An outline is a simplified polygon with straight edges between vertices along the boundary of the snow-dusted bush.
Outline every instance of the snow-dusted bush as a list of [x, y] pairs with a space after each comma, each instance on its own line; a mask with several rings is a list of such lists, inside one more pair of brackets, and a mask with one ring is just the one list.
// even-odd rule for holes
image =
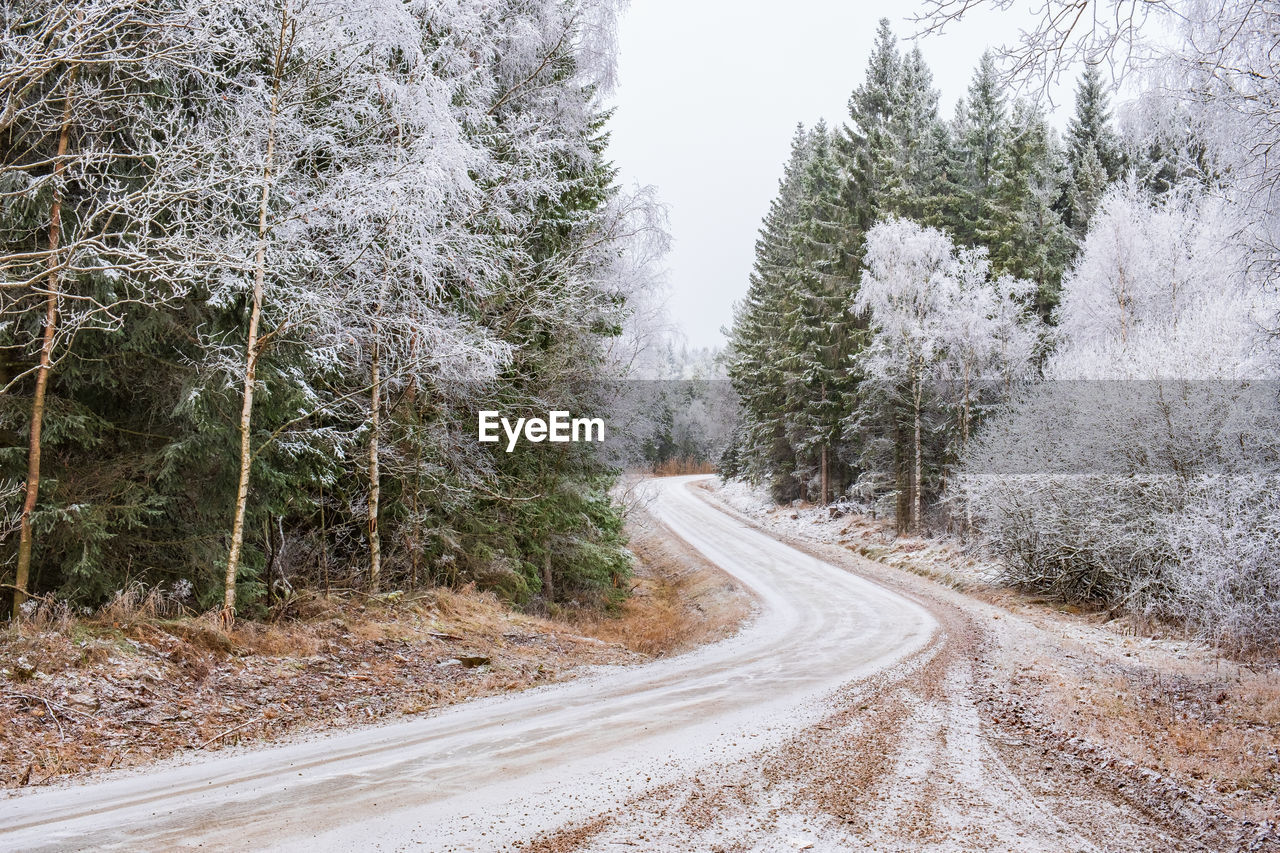
[[1273, 472], [1227, 477], [1205, 477], [1191, 485], [1191, 496], [1182, 512], [1166, 518], [1163, 533], [1170, 545], [1167, 566], [1168, 596], [1148, 603], [1162, 615], [1184, 618], [1217, 643], [1247, 646], [1268, 644], [1280, 636], [1280, 476]]
[[[1094, 474], [966, 474], [952, 495], [959, 498], [984, 538], [1001, 558], [1002, 580], [1018, 587], [1049, 594], [1067, 601], [1124, 602], [1139, 585], [1149, 584], [1158, 574], [1161, 544], [1147, 513], [1168, 513], [1178, 491], [1167, 479], [1123, 477]], [[1137, 507], [1147, 508], [1137, 512], [1127, 510]]]

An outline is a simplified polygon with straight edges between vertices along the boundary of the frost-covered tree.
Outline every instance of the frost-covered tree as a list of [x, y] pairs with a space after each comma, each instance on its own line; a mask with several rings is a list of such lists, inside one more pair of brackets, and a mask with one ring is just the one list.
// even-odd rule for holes
[[[1222, 187], [1238, 205], [1252, 261], [1273, 282], [1280, 279], [1280, 174], [1275, 155], [1275, 140], [1280, 137], [1280, 86], [1274, 73], [1274, 33], [1280, 24], [1280, 10], [1275, 3], [1232, 2], [1213, 4], [1196, 0], [1172, 24], [1182, 38], [1164, 50], [1155, 50], [1155, 60], [1141, 68], [1151, 83], [1139, 100], [1139, 140], [1161, 145], [1167, 172]], [[1280, 328], [1279, 317], [1270, 322], [1271, 329]]]
[[[44, 444], [93, 433], [96, 423], [59, 397], [52, 378], [74, 354], [82, 335], [116, 331], [133, 312], [171, 302], [185, 294], [202, 264], [208, 263], [206, 220], [193, 214], [188, 200], [217, 188], [206, 164], [208, 136], [190, 120], [212, 97], [212, 76], [202, 72], [201, 18], [180, 4], [30, 3], [7, 4], [0, 12], [0, 97], [0, 274], [0, 417], [16, 433], [25, 433], [25, 473], [14, 578], [14, 607], [20, 605], [28, 587], [39, 517], [52, 507], [41, 505]], [[17, 461], [6, 451], [6, 466]]]
[[[481, 181], [498, 206], [480, 225], [482, 231], [498, 224], [505, 233], [504, 274], [477, 306], [476, 318], [511, 348], [511, 357], [487, 394], [475, 394], [470, 403], [524, 415], [547, 411], [549, 401], [575, 411], [597, 411], [608, 404], [607, 389], [596, 380], [610, 365], [604, 341], [621, 333], [635, 279], [632, 266], [617, 262], [637, 224], [654, 218], [634, 216], [646, 200], [617, 193], [613, 169], [605, 159], [607, 113], [600, 104], [612, 78], [614, 3], [585, 0], [578, 3], [500, 3], [477, 11], [496, 32], [496, 42], [478, 48], [491, 62], [492, 85], [471, 87], [467, 97], [476, 99], [469, 129], [490, 154], [494, 167]], [[504, 578], [518, 599], [537, 593], [547, 602], [619, 588], [628, 563], [620, 547], [621, 522], [606, 493], [613, 474], [605, 461], [582, 445], [560, 446], [552, 452], [488, 452], [451, 467], [451, 475], [489, 499], [446, 515], [463, 523], [437, 528], [435, 547], [447, 557], [517, 568]], [[455, 60], [467, 66], [469, 30], [442, 40], [444, 50], [463, 48]], [[461, 552], [457, 545], [469, 546], [481, 559]], [[472, 426], [473, 413], [457, 421]]]
[[944, 218], [946, 188], [944, 178], [947, 151], [950, 143], [946, 127], [938, 112], [939, 93], [933, 84], [933, 76], [918, 46], [903, 56], [897, 86], [897, 98], [890, 124], [890, 170], [882, 198], [878, 200], [881, 215], [896, 215], [932, 224], [941, 224]]
[[746, 297], [736, 306], [726, 355], [727, 373], [742, 403], [743, 421], [738, 450], [743, 472], [754, 481], [767, 483], [774, 496], [787, 499], [797, 497], [801, 488], [794, 478], [795, 454], [788, 438], [785, 419], [786, 385], [780, 362], [787, 353], [783, 320], [791, 313], [795, 295], [791, 286], [800, 264], [795, 236], [800, 223], [804, 175], [810, 154], [810, 133], [800, 126], [793, 136], [790, 157], [756, 241], [754, 263]]
[[1238, 209], [1218, 196], [1187, 186], [1156, 200], [1133, 181], [1126, 181], [1109, 191], [1072, 272], [1057, 317], [1061, 340], [1045, 376], [1072, 379], [1248, 378], [1269, 375], [1275, 367], [1264, 324], [1269, 301], [1257, 280], [1247, 274], [1248, 258], [1236, 234], [1239, 229]]
[[[1008, 387], [1025, 377], [1032, 362], [1038, 335], [1037, 323], [1026, 305], [1031, 285], [1005, 277], [992, 282], [985, 250], [957, 250], [946, 233], [905, 220], [889, 219], [868, 233], [866, 265], [854, 303], [855, 309], [867, 315], [872, 334], [858, 361], [871, 379], [887, 412], [879, 419], [894, 432], [899, 528], [914, 531], [920, 527], [926, 475], [941, 468], [942, 459], [928, 459], [930, 407], [954, 405], [960, 413], [955, 425], [962, 446], [968, 439], [979, 382]], [[877, 400], [864, 394], [863, 411], [854, 417], [865, 429]], [[905, 424], [895, 423], [903, 409]]]
[[1066, 279], [1058, 315], [1057, 349], [1045, 367], [1046, 380], [988, 423], [967, 459], [960, 489], [979, 526], [1005, 560], [1011, 581], [1071, 599], [1093, 599], [1170, 614], [1197, 612], [1197, 596], [1186, 583], [1204, 585], [1204, 559], [1187, 551], [1186, 540], [1169, 536], [1198, 505], [1242, 502], [1265, 515], [1256, 475], [1275, 466], [1280, 408], [1268, 383], [1280, 363], [1263, 321], [1274, 309], [1274, 297], [1250, 268], [1238, 206], [1193, 184], [1155, 199], [1133, 181], [1116, 186], [1104, 197], [1077, 262]]
[[[396, 105], [389, 100], [425, 73], [416, 26], [402, 6], [373, 0], [275, 0], [247, 7], [236, 22], [243, 40], [234, 46], [238, 55], [248, 58], [226, 98], [225, 125], [245, 155], [227, 160], [228, 181], [257, 209], [252, 225], [226, 232], [227, 256], [244, 260], [230, 267], [209, 296], [214, 303], [232, 304], [244, 297], [245, 338], [234, 345], [220, 334], [207, 340], [209, 374], [235, 374], [241, 394], [237, 483], [225, 576], [223, 620], [233, 619], [255, 459], [269, 443], [291, 440], [281, 432], [325, 410], [325, 393], [314, 388], [314, 380], [336, 363], [350, 334], [343, 309], [362, 304], [373, 316], [373, 357], [380, 351], [379, 285], [410, 271], [390, 268], [404, 257], [391, 240], [377, 241], [374, 222], [408, 236], [432, 220], [398, 225], [377, 213], [400, 202], [396, 195], [376, 206], [365, 184], [414, 167], [388, 163], [389, 128], [424, 119], [392, 108], [427, 110], [427, 121], [448, 115], [442, 107], [423, 102], [423, 89]], [[253, 419], [262, 363], [278, 352], [301, 410], [258, 435]], [[456, 180], [469, 161], [455, 152], [439, 163], [434, 194], [447, 195], [452, 188], [441, 177]], [[381, 260], [384, 267], [370, 297], [352, 299], [350, 284], [371, 284], [365, 265], [343, 252]], [[316, 452], [320, 443], [336, 449], [337, 433], [316, 430], [295, 436], [293, 453]], [[373, 565], [378, 567], [376, 512], [369, 523]], [[414, 261], [430, 266], [431, 252], [419, 243], [413, 247]], [[369, 384], [381, 393], [378, 375]], [[417, 60], [417, 71], [401, 70]], [[435, 93], [439, 105], [447, 95]]]
[[[1053, 207], [1063, 189], [1061, 155], [1043, 118], [1019, 107], [1016, 128], [1007, 115], [1007, 101], [991, 57], [983, 58], [956, 124], [950, 128], [938, 118], [938, 93], [919, 49], [900, 54], [887, 20], [880, 23], [863, 82], [850, 95], [849, 121], [831, 146], [835, 162], [829, 164], [820, 130], [798, 137], [789, 174], [809, 175], [810, 180], [785, 181], [757, 248], [757, 276], [735, 323], [730, 372], [744, 404], [744, 420], [734, 465], [760, 479], [767, 469], [774, 497], [784, 499], [842, 491], [867, 459], [897, 452], [910, 445], [901, 434], [886, 444], [882, 405], [864, 406], [857, 402], [862, 369], [854, 358], [865, 340], [865, 318], [824, 309], [841, 294], [852, 306], [867, 249], [867, 233], [879, 220], [897, 215], [950, 229], [959, 241], [987, 247], [996, 272], [1035, 280], [1040, 311], [1048, 315], [1068, 248], [1065, 230]], [[840, 198], [830, 196], [830, 175], [844, 182]], [[910, 467], [905, 456], [892, 468], [900, 474]], [[824, 478], [820, 471], [833, 465], [835, 474]], [[780, 227], [779, 211], [786, 211], [787, 225]], [[900, 518], [911, 516], [904, 504]]]
[[840, 427], [855, 380], [848, 363], [860, 340], [850, 308], [853, 266], [851, 249], [847, 245], [850, 217], [841, 203], [842, 175], [825, 122], [819, 122], [810, 133], [807, 158], [801, 178], [798, 220], [792, 236], [796, 254], [795, 263], [785, 282], [791, 293], [782, 316], [782, 354], [778, 363], [786, 390], [784, 409], [789, 443], [796, 453], [796, 480], [807, 483], [817, 482], [816, 494], [823, 504], [831, 500], [833, 479], [843, 480], [835, 454], [840, 441]]
[[990, 52], [985, 52], [968, 87], [967, 97], [959, 102], [953, 127], [955, 151], [951, 155], [956, 173], [951, 194], [955, 197], [949, 205], [948, 224], [955, 238], [963, 243], [989, 245], [997, 242], [996, 233], [999, 223], [996, 202], [1008, 134], [1005, 96]]
[[[36, 375], [55, 373], [44, 436], [59, 447], [31, 524], [43, 536], [31, 572], [41, 589], [93, 603], [128, 578], [190, 577], [200, 605], [244, 612], [308, 579], [370, 586], [477, 579], [520, 600], [600, 594], [620, 588], [627, 566], [606, 458], [582, 448], [558, 455], [494, 453], [472, 441], [476, 405], [525, 413], [563, 406], [587, 413], [608, 405], [609, 342], [648, 295], [658, 240], [651, 198], [617, 192], [606, 159], [603, 98], [612, 79], [614, 4], [595, 0], [408, 5], [380, 0], [263, 0], [246, 4], [6, 6], [0, 81], [7, 94], [3, 109], [5, 275], [3, 328], [6, 435], [26, 432]], [[51, 199], [60, 200], [58, 336], [96, 325], [101, 335], [75, 335], [75, 355], [38, 368], [47, 312], [48, 242]], [[0, 460], [7, 483], [28, 460], [8, 451]], [[64, 120], [67, 83], [76, 78], [73, 121]], [[111, 229], [84, 230], [102, 210]], [[15, 535], [0, 554], [16, 562]], [[6, 488], [4, 516], [19, 508]]]
[[1035, 282], [1036, 287], [1035, 302], [1037, 311], [1043, 319], [1048, 319], [1057, 305], [1062, 273], [1074, 247], [1056, 205], [1063, 193], [1067, 178], [1065, 163], [1054, 134], [1037, 107], [1020, 100], [1014, 106], [1000, 155], [995, 207], [997, 215], [991, 228], [994, 238], [987, 244], [996, 270]]
[[877, 206], [884, 195], [893, 170], [892, 153], [893, 146], [891, 125], [901, 103], [900, 86], [902, 59], [888, 20], [881, 18], [864, 79], [853, 91], [848, 102], [849, 122], [844, 126], [839, 148], [843, 154], [848, 175], [845, 203], [859, 228], [864, 231], [872, 226], [876, 219]]

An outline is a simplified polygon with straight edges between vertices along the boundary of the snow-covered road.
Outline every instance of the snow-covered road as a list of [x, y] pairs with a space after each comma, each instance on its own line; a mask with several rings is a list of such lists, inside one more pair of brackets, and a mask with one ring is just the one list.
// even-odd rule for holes
[[564, 684], [460, 705], [428, 717], [105, 778], [94, 783], [32, 791], [0, 801], [0, 848], [30, 850], [170, 849], [177, 847], [310, 850], [367, 849], [495, 849], [609, 810], [613, 805], [709, 766], [750, 756], [821, 718], [825, 697], [839, 686], [885, 669], [924, 648], [938, 626], [931, 614], [914, 602], [753, 530], [700, 499], [687, 488], [693, 477], [650, 481], [652, 513], [705, 556], [740, 579], [759, 598], [759, 613], [736, 637], [678, 657], [635, 668], [609, 670]]

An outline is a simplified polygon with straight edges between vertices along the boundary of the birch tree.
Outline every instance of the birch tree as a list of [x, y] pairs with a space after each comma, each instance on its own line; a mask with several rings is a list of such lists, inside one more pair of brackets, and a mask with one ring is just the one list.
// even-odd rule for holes
[[[302, 346], [314, 369], [336, 364], [351, 337], [343, 332], [344, 307], [349, 303], [341, 282], [353, 273], [350, 263], [328, 254], [323, 238], [339, 236], [323, 227], [344, 216], [357, 222], [368, 214], [350, 205], [338, 210], [336, 193], [352, 190], [349, 170], [368, 166], [374, 122], [388, 118], [372, 99], [378, 87], [373, 68], [394, 48], [418, 54], [418, 31], [404, 11], [389, 4], [282, 0], [256, 4], [250, 26], [240, 25], [240, 50], [257, 60], [242, 71], [228, 100], [226, 121], [231, 138], [241, 140], [247, 154], [229, 163], [230, 180], [239, 185], [242, 200], [252, 202], [253, 219], [227, 234], [228, 258], [247, 248], [243, 262], [229, 268], [211, 299], [231, 304], [244, 295], [246, 330], [238, 357], [226, 337], [208, 338], [209, 368], [234, 378], [242, 393], [238, 426], [237, 480], [225, 573], [222, 618], [228, 625], [234, 618], [255, 458], [298, 422], [322, 418], [331, 409], [325, 393], [304, 380], [293, 389], [301, 392], [302, 410], [255, 443], [254, 413], [263, 359], [286, 342]], [[353, 253], [377, 257], [379, 252], [366, 228]], [[343, 442], [331, 426], [330, 441]]]
[[0, 262], [0, 343], [5, 355], [0, 381], [5, 396], [30, 388], [25, 475], [14, 581], [14, 606], [20, 606], [27, 589], [35, 544], [35, 526], [41, 482], [44, 427], [48, 418], [52, 375], [81, 333], [117, 330], [130, 311], [175, 300], [183, 294], [202, 258], [207, 235], [199, 219], [173, 220], [170, 213], [193, 195], [209, 190], [200, 132], [192, 129], [175, 91], [198, 103], [208, 96], [210, 79], [197, 68], [201, 55], [191, 16], [180, 5], [31, 3], [6, 5], [0, 47], [0, 88], [5, 106], [0, 114], [0, 194], [4, 240]]
[[898, 520], [903, 529], [915, 532], [920, 526], [924, 467], [924, 421], [928, 380], [933, 377], [945, 354], [946, 307], [957, 291], [952, 242], [939, 230], [923, 228], [908, 221], [892, 219], [873, 228], [868, 234], [865, 270], [854, 303], [855, 310], [868, 314], [873, 337], [860, 357], [863, 368], [871, 377], [891, 384], [894, 392], [904, 394], [909, 411], [910, 468], [906, 480], [906, 517]]
[[[462, 225], [486, 203], [471, 175], [489, 168], [485, 152], [467, 138], [451, 112], [451, 86], [433, 75], [416, 24], [394, 4], [376, 4], [346, 24], [359, 55], [347, 62], [341, 107], [351, 125], [368, 126], [347, 156], [350, 166], [331, 178], [308, 217], [308, 241], [326, 248], [330, 267], [344, 271], [332, 289], [341, 292], [342, 325], [355, 341], [354, 356], [365, 367], [362, 429], [367, 438], [364, 469], [367, 480], [365, 535], [369, 551], [368, 586], [377, 591], [382, 576], [381, 483], [387, 454], [394, 449], [384, 441], [390, 396], [411, 397], [442, 387], [492, 379], [510, 350], [458, 312], [475, 303], [497, 278], [500, 261], [490, 242]], [[467, 293], [457, 292], [460, 281], [471, 283]]]
[[[898, 479], [905, 496], [900, 502], [899, 526], [913, 532], [920, 528], [926, 474], [930, 466], [938, 469], [946, 459], [927, 460], [927, 423], [931, 406], [952, 404], [958, 411], [959, 446], [967, 445], [977, 391], [985, 386], [987, 397], [1009, 393], [1011, 384], [1029, 374], [1040, 328], [1030, 307], [1031, 284], [1005, 276], [992, 280], [985, 249], [956, 249], [945, 233], [904, 220], [889, 219], [868, 232], [866, 266], [854, 302], [855, 309], [867, 315], [871, 333], [868, 345], [858, 358], [861, 367], [889, 399], [906, 403], [909, 469]], [[872, 415], [865, 411], [856, 416], [864, 425]], [[885, 419], [894, 418], [891, 407]], [[958, 384], [958, 393], [947, 391]]]

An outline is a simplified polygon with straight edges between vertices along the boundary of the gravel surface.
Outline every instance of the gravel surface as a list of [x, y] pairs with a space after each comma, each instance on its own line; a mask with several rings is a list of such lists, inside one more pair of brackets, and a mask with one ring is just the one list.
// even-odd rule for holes
[[1009, 679], [1045, 641], [1042, 627], [945, 586], [862, 559], [841, 547], [774, 539], [726, 507], [714, 508], [688, 490], [692, 477], [657, 481], [651, 512], [674, 533], [757, 595], [760, 611], [737, 636], [687, 654], [499, 699], [468, 703], [433, 717], [79, 789], [39, 792], [0, 805], [0, 847], [43, 849], [154, 849], [201, 845], [214, 849], [337, 850], [761, 850], [1152, 851], [1280, 849], [1267, 823], [1238, 819], [1136, 765], [1126, 763], [1048, 725]]

